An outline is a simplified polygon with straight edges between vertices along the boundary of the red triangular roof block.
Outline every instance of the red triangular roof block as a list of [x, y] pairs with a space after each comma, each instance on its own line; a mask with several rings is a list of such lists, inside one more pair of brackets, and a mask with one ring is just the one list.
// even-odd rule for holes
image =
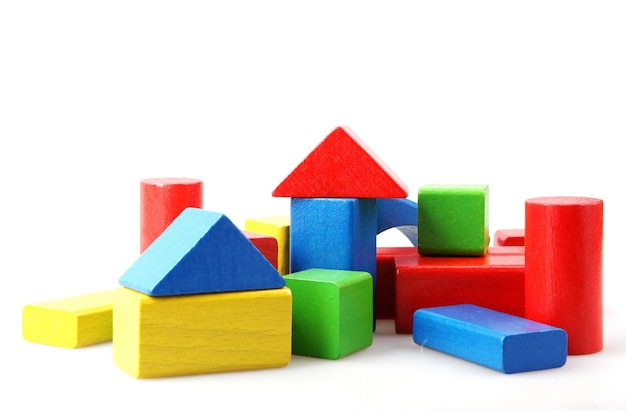
[[343, 126], [335, 129], [302, 161], [271, 194], [275, 197], [310, 198], [406, 198], [408, 194], [407, 186], [391, 171], [363, 141], [347, 127]]

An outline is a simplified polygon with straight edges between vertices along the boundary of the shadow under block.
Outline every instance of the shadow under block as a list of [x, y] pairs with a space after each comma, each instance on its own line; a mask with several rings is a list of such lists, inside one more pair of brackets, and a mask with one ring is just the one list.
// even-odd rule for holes
[[568, 354], [572, 355], [593, 353], [603, 350], [602, 258], [603, 238], [603, 201], [599, 199], [580, 197], [541, 197], [525, 200], [526, 282], [526, 317], [530, 319], [562, 328], [568, 333]]
[[420, 254], [430, 256], [484, 256], [490, 243], [489, 232], [489, 213], [488, 206], [489, 194], [488, 185], [443, 185], [429, 184], [418, 188], [418, 250]]
[[119, 281], [120, 285], [152, 296], [165, 296], [247, 290], [274, 289], [284, 287], [284, 279], [263, 255], [224, 214], [193, 208], [186, 208], [167, 228], [139, 257], [121, 277]]
[[188, 178], [151, 178], [140, 181], [140, 251], [143, 252], [169, 225], [184, 209], [190, 207], [203, 208], [203, 180]]
[[244, 230], [243, 232], [246, 237], [266, 258], [270, 263], [270, 264], [276, 268], [278, 267], [278, 243], [275, 237], [267, 235], [246, 231]]
[[272, 192], [272, 196], [277, 197], [306, 198], [322, 198], [326, 197], [341, 198], [406, 198], [408, 194], [408, 187], [378, 157], [356, 134], [347, 127], [342, 126], [334, 129]]
[[418, 215], [417, 208], [417, 203], [408, 199], [397, 199], [393, 198], [389, 199], [377, 199], [377, 232], [378, 234], [391, 228], [396, 228], [406, 236], [410, 240], [413, 245], [417, 245], [417, 219]]
[[98, 292], [44, 302], [24, 306], [22, 312], [22, 333], [25, 340], [36, 343], [67, 348], [79, 348], [112, 340], [112, 313], [115, 293], [116, 289]]
[[373, 338], [372, 320], [373, 316], [372, 289], [372, 278], [369, 273], [343, 270], [310, 269], [290, 274], [285, 276], [287, 287], [291, 289], [293, 297], [293, 314], [292, 353], [297, 355], [329, 359], [337, 359], [366, 348], [372, 344]]
[[376, 230], [377, 224], [376, 199], [330, 198], [293, 198], [291, 202], [291, 273], [313, 268], [320, 268], [357, 271], [367, 271], [375, 280], [376, 266]]
[[483, 257], [444, 257], [404, 256], [396, 258], [396, 309], [395, 316], [396, 334], [410, 334], [412, 330], [413, 313], [422, 308], [469, 303], [513, 315], [523, 317], [525, 312], [524, 254], [507, 254], [489, 253]]
[[137, 378], [161, 377], [281, 367], [289, 364], [291, 356], [292, 299], [290, 290], [286, 287], [281, 289], [192, 295], [172, 297], [153, 297], [125, 288], [120, 288], [116, 294], [113, 324], [114, 333], [113, 348], [114, 363], [125, 372]]
[[396, 293], [395, 285], [396, 269], [395, 258], [401, 256], [410, 256], [417, 255], [417, 247], [377, 247], [377, 260], [375, 294], [375, 313], [377, 319], [392, 319], [395, 317]]
[[494, 246], [524, 246], [525, 230], [523, 229], [499, 229], [494, 234]]
[[290, 215], [285, 216], [274, 216], [250, 219], [246, 219], [244, 225], [244, 229], [251, 232], [268, 235], [276, 238], [278, 245], [278, 256], [277, 269], [281, 275], [289, 274], [290, 267], [290, 257], [289, 253], [290, 247]]
[[419, 309], [414, 314], [413, 340], [416, 344], [449, 354], [507, 374], [563, 367], [567, 358], [567, 333], [562, 329], [470, 304], [456, 305]]

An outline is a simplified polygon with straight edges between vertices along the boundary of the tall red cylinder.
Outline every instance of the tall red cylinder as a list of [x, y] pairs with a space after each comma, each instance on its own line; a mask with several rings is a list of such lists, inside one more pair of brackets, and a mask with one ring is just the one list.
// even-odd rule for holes
[[140, 180], [140, 252], [144, 251], [170, 224], [186, 207], [203, 208], [203, 180], [188, 178], [152, 178]]
[[529, 319], [564, 329], [568, 335], [568, 354], [573, 355], [595, 353], [603, 349], [602, 276], [603, 221], [603, 200], [584, 197], [542, 197], [525, 200], [525, 245], [526, 249], [525, 266], [525, 316]]

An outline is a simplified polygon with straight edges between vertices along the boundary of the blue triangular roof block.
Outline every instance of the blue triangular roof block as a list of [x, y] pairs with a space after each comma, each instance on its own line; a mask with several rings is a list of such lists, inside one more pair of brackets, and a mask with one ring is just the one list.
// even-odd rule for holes
[[286, 282], [280, 274], [262, 254], [228, 218], [223, 214], [195, 208], [186, 208], [140, 256], [135, 262], [121, 277], [119, 281], [120, 285], [151, 296], [165, 296], [283, 288]]

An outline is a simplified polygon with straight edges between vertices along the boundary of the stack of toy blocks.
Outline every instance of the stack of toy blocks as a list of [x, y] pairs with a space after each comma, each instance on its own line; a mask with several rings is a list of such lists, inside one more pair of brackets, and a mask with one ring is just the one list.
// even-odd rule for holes
[[278, 272], [261, 253], [225, 215], [195, 208], [186, 208], [120, 278], [121, 287], [117, 293], [114, 306], [113, 331], [114, 364], [135, 377], [157, 377], [286, 366], [291, 358], [291, 292]]
[[[431, 185], [421, 186], [418, 192], [418, 229], [417, 254], [396, 257], [396, 333], [412, 333], [416, 343], [507, 373], [563, 366], [565, 355], [566, 340], [564, 331], [539, 324], [530, 325], [524, 318], [524, 253], [518, 250], [489, 249], [489, 187], [485, 185]], [[550, 347], [549, 353], [540, 356], [545, 347]]]
[[[428, 185], [420, 188], [418, 199], [418, 255], [396, 257], [396, 329], [398, 333], [412, 333], [415, 342], [506, 373], [511, 373], [561, 367], [569, 354], [585, 354], [599, 351], [602, 345], [601, 280], [602, 202], [596, 199], [573, 197], [552, 197], [526, 200], [526, 229], [496, 231], [496, 247], [489, 247], [488, 224], [488, 186], [454, 186]], [[585, 244], [586, 252], [577, 251], [581, 241]]]
[[519, 316], [524, 316], [524, 250], [516, 249], [505, 253], [498, 249], [489, 249], [489, 187], [485, 185], [429, 185], [418, 188], [418, 239], [417, 252], [412, 255], [399, 256], [395, 261], [397, 273], [396, 280], [396, 333], [411, 334], [413, 326], [413, 313], [421, 308], [463, 303], [469, 303]]
[[291, 197], [290, 222], [290, 274], [284, 276], [293, 293], [293, 354], [336, 359], [371, 345], [375, 326], [374, 305], [374, 287], [376, 276], [376, 237], [378, 230], [377, 198], [395, 199], [407, 197], [407, 188], [375, 154], [348, 127], [337, 127], [275, 188], [273, 197]]
[[[490, 248], [488, 185], [425, 185], [419, 188], [417, 203], [407, 198], [407, 187], [349, 128], [336, 127], [271, 194], [277, 197], [291, 197], [290, 215], [246, 220], [244, 230], [240, 230], [223, 214], [202, 209], [202, 181], [197, 179], [149, 179], [141, 181], [140, 256], [119, 279], [120, 288], [25, 306], [22, 313], [23, 336], [28, 341], [62, 347], [75, 348], [113, 340], [114, 363], [137, 378], [170, 376], [287, 366], [292, 354], [331, 359], [338, 359], [371, 346], [377, 318], [394, 318], [397, 334], [412, 334], [414, 342], [505, 373], [513, 373], [561, 367], [569, 354], [588, 354], [602, 350], [602, 245], [603, 201], [584, 197], [543, 197], [526, 200], [526, 224], [523, 229], [497, 230]], [[376, 247], [376, 235], [391, 228], [399, 229], [412, 243], [410, 247]]]

